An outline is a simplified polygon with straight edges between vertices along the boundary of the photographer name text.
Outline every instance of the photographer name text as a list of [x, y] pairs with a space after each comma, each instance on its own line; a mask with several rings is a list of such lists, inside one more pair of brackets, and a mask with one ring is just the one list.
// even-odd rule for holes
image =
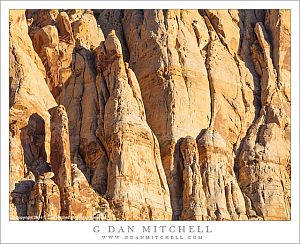
[[186, 233], [190, 234], [201, 233], [212, 233], [212, 230], [210, 226], [206, 225], [169, 225], [171, 226], [163, 225], [132, 225], [116, 226], [112, 225], [102, 226], [95, 225], [93, 228], [93, 232], [97, 233], [122, 234], [122, 233], [127, 234], [141, 233], [148, 234], [168, 234], [179, 233], [181, 234]]

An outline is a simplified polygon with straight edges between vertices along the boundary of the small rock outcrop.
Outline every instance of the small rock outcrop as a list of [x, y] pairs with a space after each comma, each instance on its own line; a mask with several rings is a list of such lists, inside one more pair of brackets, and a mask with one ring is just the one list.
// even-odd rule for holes
[[30, 195], [28, 203], [27, 212], [28, 220], [61, 220], [61, 215], [60, 194], [59, 188], [52, 179], [54, 176], [54, 172], [47, 172], [40, 176], [35, 185]]

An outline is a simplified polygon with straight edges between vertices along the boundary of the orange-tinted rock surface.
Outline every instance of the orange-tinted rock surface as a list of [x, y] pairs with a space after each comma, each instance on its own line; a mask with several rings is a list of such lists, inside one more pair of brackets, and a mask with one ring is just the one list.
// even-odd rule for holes
[[290, 220], [290, 184], [291, 180], [290, 139], [290, 106], [291, 102], [290, 79], [290, 10], [66, 10], [10, 10], [10, 21], [10, 215], [10, 219], [62, 220]]
[[159, 145], [157, 140], [147, 123], [142, 99], [138, 82], [134, 73], [123, 60], [121, 45], [113, 30], [107, 37], [105, 41], [96, 52], [98, 69], [97, 84], [101, 87], [100, 95], [105, 92], [107, 96], [100, 108], [100, 118], [97, 135], [104, 146], [107, 152], [109, 160], [107, 168], [107, 190], [106, 194], [117, 217], [121, 219], [136, 220], [134, 219], [147, 220], [167, 220], [171, 219], [171, 211], [169, 191], [160, 156]]

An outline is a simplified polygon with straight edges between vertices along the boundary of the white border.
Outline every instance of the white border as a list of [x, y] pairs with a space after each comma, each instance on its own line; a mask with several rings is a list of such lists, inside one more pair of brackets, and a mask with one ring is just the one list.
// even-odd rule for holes
[[[166, 1], [162, 2], [154, 1], [110, 1], [80, 1], [31, 2], [27, 1], [1, 2], [1, 200], [1, 241], [5, 243], [39, 243], [43, 242], [52, 243], [62, 242], [75, 243], [94, 243], [109, 242], [109, 240], [102, 240], [99, 233], [95, 234], [92, 230], [95, 225], [100, 226], [101, 230], [105, 231], [108, 225], [120, 226], [133, 225], [139, 226], [143, 224], [152, 225], [188, 225], [192, 224], [207, 225], [213, 230], [213, 234], [204, 234], [202, 240], [193, 242], [218, 243], [239, 243], [243, 242], [252, 243], [299, 243], [299, 106], [299, 18], [299, 1], [263, 1], [241, 2], [234, 1], [190, 2]], [[222, 222], [179, 222], [165, 221], [145, 222], [141, 221], [111, 222], [82, 221], [78, 222], [33, 222], [9, 221], [9, 198], [9, 189], [8, 185], [9, 179], [9, 125], [8, 121], [9, 115], [9, 81], [9, 37], [8, 21], [9, 17], [9, 9], [24, 9], [33, 8], [40, 9], [44, 8], [75, 9], [85, 8], [100, 9], [117, 8], [124, 9], [131, 9], [162, 8], [166, 9], [185, 8], [202, 9], [206, 8], [215, 9], [250, 9], [254, 8], [271, 9], [292, 9], [292, 42], [291, 46], [292, 70], [291, 76], [292, 104], [292, 146], [291, 150], [292, 174], [292, 200], [291, 221], [243, 222], [230, 221]], [[129, 240], [122, 240], [122, 243], [141, 243], [141, 240]], [[181, 243], [183, 240], [168, 240], [173, 243]], [[155, 242], [151, 239], [148, 243]], [[117, 242], [115, 239], [110, 242]], [[162, 239], [156, 242], [163, 242]]]

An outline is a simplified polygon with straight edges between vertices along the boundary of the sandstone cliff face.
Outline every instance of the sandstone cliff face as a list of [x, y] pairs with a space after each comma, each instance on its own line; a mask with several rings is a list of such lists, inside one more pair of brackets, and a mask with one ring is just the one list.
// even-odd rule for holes
[[105, 41], [96, 52], [98, 69], [97, 84], [103, 99], [100, 104], [100, 120], [98, 124], [97, 136], [103, 144], [108, 155], [109, 161], [107, 168], [107, 189], [106, 194], [118, 218], [132, 220], [138, 219], [145, 220], [158, 220], [171, 219], [171, 211], [169, 193], [168, 187], [160, 156], [158, 141], [148, 125], [146, 119], [143, 103], [139, 86], [136, 77], [134, 73], [123, 60], [121, 44], [113, 30], [107, 37]]
[[[258, 40], [259, 45], [262, 50], [262, 54], [253, 53], [257, 59], [257, 65], [263, 68], [259, 70], [261, 78], [262, 94], [262, 107], [259, 117], [250, 128], [244, 144], [242, 148], [239, 160], [240, 174], [240, 184], [243, 189], [252, 211], [268, 220], [290, 219], [290, 114], [289, 97], [285, 91], [291, 81], [284, 79], [282, 80], [280, 68], [274, 66], [282, 56], [289, 60], [289, 53], [280, 51], [284, 42], [275, 41], [274, 47], [276, 59], [272, 62], [271, 53], [270, 39], [263, 24], [259, 21], [255, 26], [254, 30]], [[266, 16], [267, 20], [271, 22], [272, 15], [276, 14], [271, 12]], [[281, 19], [280, 11], [277, 12], [277, 18]], [[275, 23], [273, 22], [270, 28], [274, 28]], [[289, 61], [285, 64], [290, 67]]]
[[75, 167], [71, 168], [68, 116], [62, 106], [58, 106], [46, 83], [46, 72], [40, 58], [34, 50], [28, 31], [25, 15], [25, 11], [12, 11], [10, 17], [10, 66], [10, 155], [10, 182], [11, 202], [10, 215], [11, 219], [23, 219], [27, 217], [31, 219], [53, 220], [62, 219], [79, 219], [83, 220], [92, 219], [111, 220], [115, 218], [106, 201], [90, 187], [86, 178]]
[[71, 219], [126, 220], [290, 220], [290, 12], [285, 10], [60, 10], [11, 10], [10, 19], [10, 219], [28, 218], [43, 220]]
[[[45, 82], [45, 69], [39, 57], [33, 48], [31, 40], [28, 34], [28, 28], [25, 16], [25, 11], [19, 11], [12, 11], [10, 17], [10, 149], [12, 153], [10, 153], [10, 192], [13, 192], [17, 183], [27, 176], [28, 172], [32, 172], [37, 177], [49, 169], [50, 145], [50, 116], [47, 110], [51, 107], [57, 105]], [[12, 218], [16, 218], [18, 209], [14, 209], [16, 205], [11, 205], [11, 211], [13, 211]], [[24, 183], [29, 181], [24, 179]]]

